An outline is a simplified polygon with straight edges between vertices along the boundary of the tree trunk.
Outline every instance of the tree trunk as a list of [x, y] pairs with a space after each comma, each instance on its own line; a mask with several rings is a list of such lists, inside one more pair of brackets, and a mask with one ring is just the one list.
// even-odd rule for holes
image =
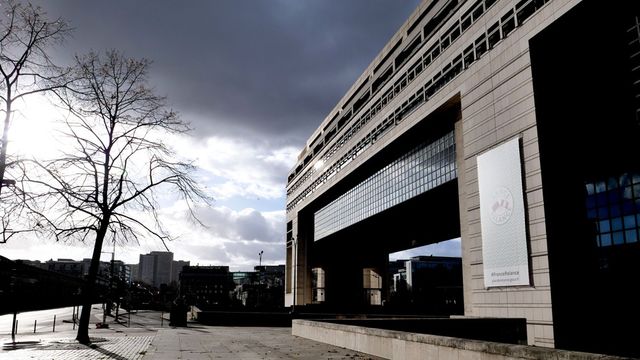
[[76, 340], [83, 344], [89, 344], [90, 340], [88, 332], [91, 310], [95, 295], [96, 283], [101, 254], [102, 245], [108, 229], [109, 219], [107, 215], [101, 222], [100, 228], [96, 234], [96, 238], [92, 257], [89, 272], [84, 286], [81, 315]]

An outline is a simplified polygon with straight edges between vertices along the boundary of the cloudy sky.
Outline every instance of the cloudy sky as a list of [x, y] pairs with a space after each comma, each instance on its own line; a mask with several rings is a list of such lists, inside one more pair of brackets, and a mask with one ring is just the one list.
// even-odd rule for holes
[[[258, 252], [264, 251], [262, 261], [266, 264], [284, 263], [285, 182], [288, 173], [305, 141], [420, 2], [416, 0], [198, 0], [185, 1], [153, 0], [140, 1], [116, 0], [107, 1], [42, 0], [33, 3], [43, 7], [50, 17], [63, 17], [75, 28], [73, 35], [63, 45], [53, 49], [53, 56], [59, 64], [68, 63], [75, 54], [82, 54], [92, 50], [118, 49], [130, 57], [152, 59], [151, 81], [158, 94], [167, 96], [169, 102], [194, 129], [189, 138], [175, 139], [175, 146], [196, 161], [201, 170], [199, 175], [216, 201], [212, 208], [199, 210], [199, 214], [206, 228], [193, 226], [180, 217], [180, 203], [163, 209], [168, 226], [179, 238], [168, 244], [176, 259], [190, 260], [193, 265], [226, 264], [235, 269], [251, 269], [258, 261]], [[77, 259], [90, 256], [92, 244], [54, 244], [45, 239], [21, 239], [0, 246], [0, 254], [12, 258], [47, 259], [60, 257]], [[164, 249], [160, 242], [150, 239], [141, 243], [116, 247], [116, 258], [136, 264], [140, 253]]]

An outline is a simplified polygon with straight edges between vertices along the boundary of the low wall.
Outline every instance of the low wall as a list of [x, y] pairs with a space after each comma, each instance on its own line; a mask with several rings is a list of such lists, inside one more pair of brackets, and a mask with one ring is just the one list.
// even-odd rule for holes
[[291, 326], [291, 314], [284, 312], [262, 312], [240, 311], [204, 311], [198, 310], [194, 312], [192, 309], [192, 317], [196, 319], [200, 324], [215, 326], [258, 326], [281, 327], [287, 327]]
[[389, 359], [480, 359], [485, 360], [528, 359], [552, 359], [611, 360], [624, 358], [603, 355], [568, 351], [530, 346], [499, 343], [442, 336], [406, 332], [324, 322], [297, 319], [292, 321], [292, 335], [298, 336], [325, 343]]
[[416, 318], [375, 318], [353, 319], [307, 319], [324, 322], [368, 328], [374, 328], [386, 330], [392, 330], [404, 332], [434, 335], [456, 338], [460, 338], [502, 343], [527, 345], [526, 319], [522, 318], [434, 318], [436, 317], [426, 318], [414, 317]]

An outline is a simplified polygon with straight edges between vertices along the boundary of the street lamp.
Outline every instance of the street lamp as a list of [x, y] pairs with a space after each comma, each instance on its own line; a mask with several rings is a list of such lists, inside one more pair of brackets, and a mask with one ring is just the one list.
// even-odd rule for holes
[[100, 253], [111, 253], [112, 257], [111, 258], [110, 271], [108, 295], [109, 297], [106, 302], [104, 307], [103, 316], [103, 324], [106, 324], [106, 318], [107, 314], [111, 315], [111, 309], [112, 307], [111, 298], [114, 292], [113, 287], [114, 269], [115, 263], [115, 238], [113, 244], [113, 252], [103, 251]]
[[264, 252], [264, 251], [261, 250], [259, 253], [259, 266], [261, 266], [261, 259]]

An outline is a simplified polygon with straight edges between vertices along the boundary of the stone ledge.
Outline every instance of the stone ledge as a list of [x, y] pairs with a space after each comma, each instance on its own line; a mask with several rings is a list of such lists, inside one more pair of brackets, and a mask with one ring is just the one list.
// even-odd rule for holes
[[[419, 350], [420, 346], [425, 348], [417, 352], [432, 352], [433, 347], [455, 351], [459, 353], [479, 353], [474, 356], [484, 355], [495, 356], [495, 359], [553, 359], [562, 360], [566, 359], [595, 360], [619, 360], [628, 358], [589, 353], [562, 350], [522, 345], [517, 345], [433, 335], [363, 327], [359, 326], [338, 324], [327, 322], [295, 319], [292, 325], [292, 334], [298, 336], [326, 343], [327, 336], [312, 333], [314, 328], [323, 331], [335, 331], [337, 335], [347, 333], [372, 338], [367, 342], [376, 343], [375, 338], [379, 338], [394, 341], [399, 341]], [[357, 342], [361, 346], [354, 350], [390, 358], [402, 358], [408, 354], [395, 354], [396, 346], [392, 349], [387, 349], [388, 353], [382, 354], [377, 351], [362, 348], [363, 342]], [[331, 345], [344, 346], [349, 341], [336, 341]]]

